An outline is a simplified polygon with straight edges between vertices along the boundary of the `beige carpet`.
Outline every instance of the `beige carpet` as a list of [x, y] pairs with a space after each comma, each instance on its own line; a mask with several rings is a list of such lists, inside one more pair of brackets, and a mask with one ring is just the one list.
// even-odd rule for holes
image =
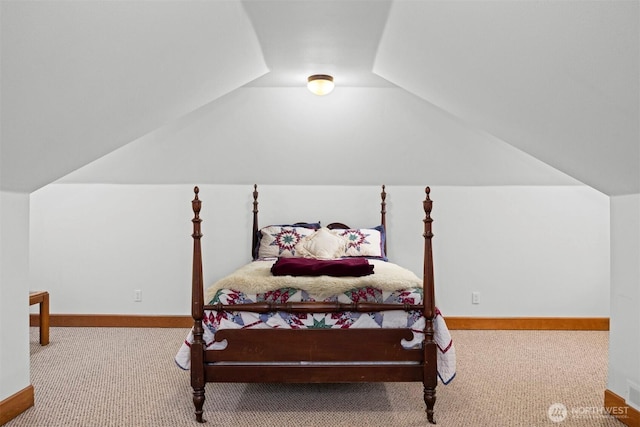
[[[195, 426], [188, 373], [174, 365], [173, 356], [187, 333], [186, 329], [51, 328], [51, 344], [42, 348], [38, 343], [38, 328], [30, 328], [31, 375], [37, 405], [5, 425], [9, 427], [37, 426], [48, 427], [65, 426], [100, 427]], [[452, 331], [457, 353], [458, 374], [451, 384], [438, 386], [435, 418], [440, 426], [508, 427], [513, 426], [623, 426], [617, 420], [600, 413], [606, 384], [608, 332], [522, 331]], [[334, 385], [208, 384], [204, 411], [208, 426], [427, 426], [421, 384], [401, 383]], [[559, 423], [552, 422], [547, 415], [548, 407], [555, 403], [564, 404], [568, 411], [566, 419]]]

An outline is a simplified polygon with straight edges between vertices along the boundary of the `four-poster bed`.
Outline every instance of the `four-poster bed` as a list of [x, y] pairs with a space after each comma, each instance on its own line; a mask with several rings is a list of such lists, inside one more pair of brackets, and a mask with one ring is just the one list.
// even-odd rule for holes
[[[430, 188], [426, 188], [424, 202], [424, 266], [422, 279], [388, 261], [386, 253], [386, 191], [383, 185], [381, 195], [381, 225], [372, 229], [352, 229], [342, 223], [333, 223], [325, 228], [319, 224], [299, 223], [269, 228], [258, 228], [258, 190], [254, 184], [253, 193], [252, 263], [218, 282], [212, 291], [204, 292], [199, 188], [194, 189], [192, 302], [193, 329], [176, 357], [177, 364], [186, 369], [190, 368], [196, 419], [202, 423], [206, 382], [342, 383], [363, 382], [422, 382], [428, 422], [433, 423], [438, 377], [446, 384], [455, 374], [455, 355], [446, 326], [435, 305]], [[311, 266], [320, 272], [291, 273]], [[276, 276], [276, 268], [284, 268], [282, 278]], [[444, 374], [438, 371], [438, 359], [443, 365]], [[368, 246], [359, 243], [375, 243]]]

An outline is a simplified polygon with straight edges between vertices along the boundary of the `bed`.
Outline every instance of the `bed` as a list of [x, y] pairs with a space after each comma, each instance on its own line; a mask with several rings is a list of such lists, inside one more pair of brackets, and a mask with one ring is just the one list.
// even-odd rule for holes
[[199, 189], [195, 186], [193, 202], [192, 330], [176, 355], [176, 363], [184, 369], [190, 369], [196, 420], [202, 423], [206, 384], [215, 382], [276, 383], [422, 382], [427, 419], [433, 425], [437, 381], [447, 384], [455, 377], [455, 350], [445, 323], [435, 304], [430, 188], [425, 188], [424, 211], [424, 266], [422, 278], [388, 260], [386, 240], [386, 188], [382, 185], [380, 225], [366, 229], [351, 228], [344, 223], [331, 223], [325, 227], [318, 223], [277, 224], [260, 228], [258, 224], [258, 190], [253, 186], [252, 262], [205, 288], [203, 284], [203, 270]]

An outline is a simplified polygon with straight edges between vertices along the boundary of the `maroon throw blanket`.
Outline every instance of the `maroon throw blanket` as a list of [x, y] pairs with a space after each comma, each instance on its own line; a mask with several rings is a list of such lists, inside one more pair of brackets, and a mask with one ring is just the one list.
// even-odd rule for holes
[[347, 277], [345, 276], [358, 277], [373, 274], [374, 265], [369, 264], [366, 258], [350, 258], [330, 260], [322, 260], [302, 258], [280, 258], [271, 266], [271, 271], [274, 276], [282, 276], [286, 275], [295, 276], [318, 276], [325, 275], [339, 277]]

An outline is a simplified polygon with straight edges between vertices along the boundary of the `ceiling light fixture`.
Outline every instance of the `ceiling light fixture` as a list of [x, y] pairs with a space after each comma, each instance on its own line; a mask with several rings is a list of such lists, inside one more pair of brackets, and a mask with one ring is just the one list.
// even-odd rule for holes
[[332, 76], [323, 74], [316, 74], [308, 77], [308, 81], [307, 86], [310, 91], [315, 94], [320, 96], [328, 94], [333, 90], [335, 85]]

